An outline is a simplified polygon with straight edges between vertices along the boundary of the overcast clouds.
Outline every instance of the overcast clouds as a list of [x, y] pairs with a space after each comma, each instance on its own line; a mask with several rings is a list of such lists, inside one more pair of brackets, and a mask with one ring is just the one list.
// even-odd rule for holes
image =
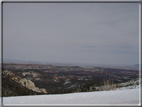
[[133, 3], [70, 3], [4, 3], [3, 8], [3, 58], [6, 59], [25, 60], [29, 61], [52, 62], [59, 62], [64, 63], [68, 62], [71, 63], [81, 63], [104, 64], [137, 64], [139, 61], [139, 4]]

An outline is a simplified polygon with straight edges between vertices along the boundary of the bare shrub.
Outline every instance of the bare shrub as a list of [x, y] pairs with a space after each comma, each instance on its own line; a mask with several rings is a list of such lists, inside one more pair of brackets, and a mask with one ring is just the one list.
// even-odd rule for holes
[[79, 84], [75, 89], [77, 90], [74, 92], [81, 92], [81, 89]]
[[104, 78], [103, 83], [103, 88], [102, 86], [103, 90], [109, 91], [107, 90], [115, 90], [116, 88], [116, 84], [114, 84], [113, 80], [109, 79], [110, 80], [105, 80]]

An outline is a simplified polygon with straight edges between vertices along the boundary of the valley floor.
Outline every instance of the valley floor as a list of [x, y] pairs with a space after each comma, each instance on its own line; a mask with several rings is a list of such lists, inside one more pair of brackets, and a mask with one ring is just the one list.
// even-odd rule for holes
[[118, 90], [106, 91], [88, 92], [72, 93], [68, 94], [64, 94], [48, 95], [44, 95], [26, 96], [8, 97], [3, 97], [3, 104], [6, 105], [40, 105], [60, 105], [64, 106], [71, 105], [101, 105], [105, 104], [112, 105], [116, 105], [120, 104], [125, 105], [140, 105], [140, 99], [139, 101], [140, 94], [139, 89], [126, 89], [124, 90]]

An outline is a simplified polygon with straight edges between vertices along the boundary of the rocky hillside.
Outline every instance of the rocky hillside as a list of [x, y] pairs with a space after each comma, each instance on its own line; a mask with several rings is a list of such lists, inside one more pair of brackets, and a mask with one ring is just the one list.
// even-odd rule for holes
[[7, 78], [11, 81], [9, 82], [13, 81], [17, 84], [27, 89], [38, 93], [42, 93], [46, 94], [48, 91], [48, 94], [60, 94], [64, 93], [81, 92], [92, 91], [96, 91], [96, 89], [95, 87], [101, 86], [104, 79], [107, 80], [111, 80], [115, 83], [125, 82], [126, 81], [138, 78], [139, 76], [139, 71], [137, 70], [131, 69], [127, 69], [107, 68], [96, 67], [92, 68], [85, 68], [77, 66], [57, 66], [51, 65], [31, 64], [20, 64], [8, 63], [4, 63], [2, 67], [3, 67], [3, 75], [7, 83]]
[[[40, 88], [36, 87], [34, 83], [30, 80], [25, 78], [22, 78], [7, 70], [3, 70], [2, 75], [2, 79], [3, 79], [2, 83], [3, 87], [2, 86], [3, 92], [3, 96], [16, 95], [22, 94], [23, 96], [23, 94], [26, 95], [34, 94], [47, 93], [45, 89], [44, 88]], [[17, 90], [14, 90], [15, 89]], [[20, 90], [22, 91], [19, 91]]]

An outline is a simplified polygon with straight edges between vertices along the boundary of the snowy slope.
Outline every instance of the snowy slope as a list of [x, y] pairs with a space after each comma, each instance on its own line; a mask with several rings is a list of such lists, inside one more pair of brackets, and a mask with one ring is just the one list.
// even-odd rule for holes
[[137, 80], [131, 80], [127, 82], [123, 83], [116, 84], [120, 87], [122, 88], [118, 88], [115, 90], [119, 90], [130, 89], [139, 89], [140, 85], [138, 84], [140, 83], [139, 79], [135, 79]]
[[27, 96], [9, 97], [4, 97], [3, 100], [3, 104], [6, 105], [15, 105], [19, 104], [24, 105], [44, 105], [42, 104], [47, 105], [86, 105], [84, 104], [88, 105], [105, 104], [133, 104], [138, 105], [139, 103], [139, 89], [125, 89], [127, 90], [122, 90], [104, 91], [88, 92], [76, 93], [66, 94], [48, 95], [43, 95]]
[[[140, 83], [139, 77], [138, 79], [134, 79], [126, 82], [114, 84], [115, 87], [116, 85], [116, 90], [120, 90], [131, 89], [139, 89], [140, 85], [141, 81]], [[101, 86], [97, 87], [95, 87], [97, 90], [102, 91], [106, 89], [104, 87], [106, 86]], [[109, 84], [108, 86], [110, 86]]]

